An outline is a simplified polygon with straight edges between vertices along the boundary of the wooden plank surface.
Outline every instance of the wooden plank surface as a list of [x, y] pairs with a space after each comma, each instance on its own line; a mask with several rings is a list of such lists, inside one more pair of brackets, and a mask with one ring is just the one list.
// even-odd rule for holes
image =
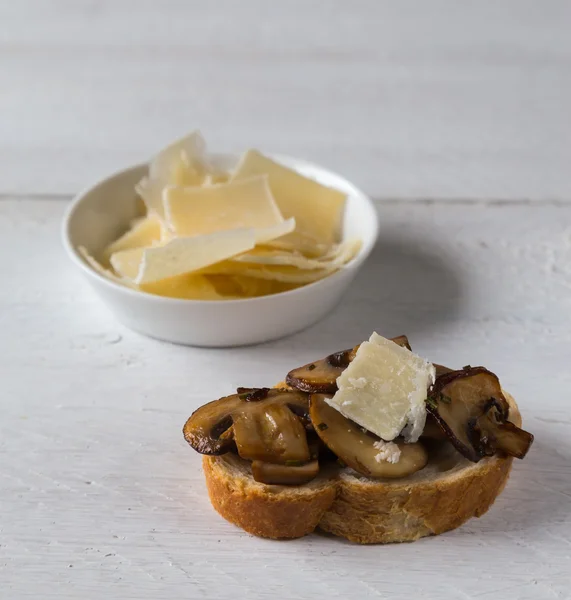
[[[569, 359], [571, 347], [571, 122], [568, 111], [571, 101], [571, 3], [563, 0], [461, 3], [451, 0], [243, 1], [20, 0], [0, 3], [0, 404], [0, 596], [9, 600], [231, 598], [434, 598], [569, 599], [571, 586], [571, 419]], [[507, 489], [488, 515], [448, 534], [409, 545], [361, 548], [320, 535], [282, 544], [253, 538], [220, 520], [206, 498], [198, 459], [182, 440], [180, 429], [193, 408], [240, 385], [273, 384], [292, 366], [364, 339], [374, 329], [388, 336], [406, 332], [419, 353], [447, 364], [482, 363], [495, 370], [517, 399], [536, 442], [527, 460], [517, 463]], [[381, 240], [353, 289], [333, 314], [304, 333], [263, 346], [229, 350], [198, 350], [154, 342], [120, 327], [68, 263], [57, 236], [68, 195], [110, 172], [146, 158], [163, 144], [198, 125], [215, 150], [240, 150], [249, 146], [309, 158], [339, 171], [376, 197], [439, 200], [380, 203]]]
[[[430, 202], [379, 204], [382, 226], [381, 240], [352, 290], [333, 315], [303, 333], [259, 347], [200, 351], [149, 340], [119, 326], [67, 261], [56, 235], [66, 202], [47, 198], [30, 200], [0, 199], [0, 377], [0, 582], [2, 598], [159, 600], [177, 598], [416, 598], [437, 599], [500, 598], [504, 600], [569, 598], [571, 583], [571, 442], [569, 436], [571, 418], [569, 356], [571, 333], [571, 205]], [[406, 332], [418, 352], [446, 365], [484, 364], [495, 370], [520, 404], [526, 425], [537, 437], [528, 459], [517, 463], [505, 492], [487, 515], [450, 534], [405, 545], [360, 547], [318, 535], [288, 543], [255, 539], [220, 519], [209, 506], [197, 456], [184, 443], [180, 430], [185, 419], [198, 405], [242, 385], [271, 385], [291, 367], [361, 340], [374, 329], [389, 336]]]
[[263, 0], [174, 1], [104, 0], [20, 0], [0, 3], [0, 192], [47, 194], [74, 193], [97, 178], [128, 164], [146, 159], [164, 143], [198, 126], [217, 150], [241, 150], [249, 146], [311, 159], [340, 171], [375, 196], [407, 198], [570, 199], [571, 121], [568, 114], [571, 103], [571, 4], [567, 0], [458, 2], [453, 0], [391, 2], [387, 0], [338, 0], [270, 2]]

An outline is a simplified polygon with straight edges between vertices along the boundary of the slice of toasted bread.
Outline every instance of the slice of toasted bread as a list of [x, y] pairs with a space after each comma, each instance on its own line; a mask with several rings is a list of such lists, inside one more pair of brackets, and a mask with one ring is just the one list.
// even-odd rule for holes
[[[505, 485], [512, 465], [512, 457], [492, 456], [474, 464], [464, 458], [449, 444], [440, 444], [429, 450], [429, 463], [425, 468], [406, 478], [394, 480], [366, 478], [349, 469], [333, 465], [322, 470], [316, 479], [302, 486], [283, 486], [262, 484], [253, 479], [249, 463], [232, 454], [203, 457], [203, 464], [209, 496], [214, 507], [224, 518], [254, 535], [276, 539], [302, 537], [317, 528], [359, 543], [383, 543], [413, 541], [422, 537], [441, 533], [458, 527], [472, 517], [479, 517], [488, 510]], [[520, 427], [521, 418], [514, 399], [506, 393], [511, 408], [510, 419]]]

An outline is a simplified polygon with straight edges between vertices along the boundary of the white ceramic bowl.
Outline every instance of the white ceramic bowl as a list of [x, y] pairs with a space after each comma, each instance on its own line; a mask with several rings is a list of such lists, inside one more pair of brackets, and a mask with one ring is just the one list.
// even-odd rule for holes
[[[348, 194], [342, 229], [342, 238], [360, 237], [362, 246], [357, 256], [339, 271], [324, 279], [291, 291], [252, 299], [217, 301], [205, 301], [167, 298], [131, 290], [103, 277], [89, 266], [76, 249], [83, 245], [92, 254], [96, 255], [109, 243], [126, 230], [130, 221], [139, 214], [139, 203], [133, 187], [147, 171], [147, 165], [138, 165], [116, 173], [76, 196], [67, 210], [63, 225], [63, 242], [69, 256], [88, 279], [95, 291], [120, 321], [129, 328], [152, 337], [176, 343], [199, 346], [219, 347], [252, 344], [272, 340], [301, 330], [314, 323], [332, 310], [350, 284], [375, 244], [378, 228], [377, 214], [370, 199], [347, 180], [317, 165], [284, 156], [273, 156], [274, 159], [324, 184], [338, 189]], [[237, 163], [238, 155], [212, 154], [212, 160], [220, 167], [230, 169]]]

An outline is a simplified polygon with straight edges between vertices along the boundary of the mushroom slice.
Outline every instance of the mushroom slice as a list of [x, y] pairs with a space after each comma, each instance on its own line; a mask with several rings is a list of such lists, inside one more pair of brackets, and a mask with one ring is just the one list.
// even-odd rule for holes
[[315, 459], [305, 463], [299, 463], [292, 461], [285, 464], [278, 464], [254, 460], [252, 463], [252, 473], [255, 480], [262, 483], [281, 485], [300, 485], [308, 482], [315, 478], [319, 471], [319, 462]]
[[209, 403], [196, 410], [188, 420], [183, 429], [185, 439], [195, 450], [203, 454], [218, 455], [230, 451], [235, 445], [242, 458], [284, 463], [290, 460], [308, 461], [310, 456], [305, 429], [301, 421], [309, 422], [308, 411], [308, 396], [296, 390], [286, 390], [262, 388], [240, 388], [238, 393]]
[[447, 440], [447, 436], [433, 416], [428, 412], [426, 422], [420, 439], [428, 440], [426, 439], [441, 441]]
[[276, 404], [270, 404], [257, 411], [244, 411], [234, 415], [233, 422], [234, 438], [239, 456], [246, 459], [286, 464], [291, 461], [302, 462], [311, 459], [305, 429], [301, 422], [290, 410], [287, 406]]
[[343, 462], [357, 472], [368, 477], [401, 478], [411, 474], [423, 468], [429, 459], [425, 449], [420, 443], [406, 444], [400, 441], [395, 442], [401, 453], [398, 462], [394, 463], [379, 459], [379, 450], [374, 444], [379, 441], [378, 437], [369, 433], [352, 421], [348, 419], [325, 401], [326, 396], [322, 394], [311, 394], [310, 399], [310, 417], [316, 431], [327, 447]]
[[[447, 439], [447, 436], [434, 417], [430, 412], [428, 412], [424, 429], [421, 437], [427, 439], [442, 441]], [[446, 373], [452, 372], [453, 370], [437, 363], [433, 363], [436, 371], [436, 378], [437, 378]]]
[[291, 386], [305, 392], [314, 393], [335, 393], [337, 386], [336, 380], [354, 358], [359, 346], [353, 348], [335, 353], [325, 358], [292, 370], [286, 375], [286, 383]]
[[472, 436], [473, 442], [479, 453], [486, 455], [494, 455], [498, 449], [507, 454], [521, 459], [525, 457], [534, 439], [532, 434], [519, 428], [509, 421], [501, 421], [502, 413], [499, 411], [495, 400], [491, 400], [483, 415], [477, 418], [472, 429]]
[[481, 458], [495, 454], [498, 450], [523, 459], [533, 440], [533, 436], [507, 420], [509, 416], [509, 405], [502, 391], [498, 377], [483, 367], [473, 367], [467, 366], [460, 370], [442, 373], [437, 379], [428, 394], [427, 409], [459, 452], [473, 462], [478, 462]]
[[[359, 347], [359, 345], [353, 348], [332, 354], [325, 358], [292, 370], [286, 377], [286, 383], [292, 387], [308, 393], [321, 393], [332, 394], [337, 391], [337, 379], [354, 358]], [[411, 349], [408, 340], [406, 336], [402, 335], [392, 339], [393, 342], [401, 346]]]
[[435, 372], [436, 378], [440, 377], [440, 376], [453, 371], [453, 369], [451, 369], [445, 366], [435, 363], [433, 363], [436, 373]]

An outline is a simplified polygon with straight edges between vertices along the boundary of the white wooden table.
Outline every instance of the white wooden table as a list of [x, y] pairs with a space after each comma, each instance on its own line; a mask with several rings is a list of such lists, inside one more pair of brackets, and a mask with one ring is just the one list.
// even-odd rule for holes
[[[0, 4], [0, 513], [0, 597], [4, 600], [37, 599], [308, 598], [571, 599], [571, 199], [570, 157], [571, 46], [568, 2], [487, 2], [462, 6], [455, 2], [265, 2], [169, 3], [109, 2], [20, 2]], [[360, 547], [320, 535], [283, 543], [253, 538], [217, 517], [206, 497], [198, 458], [182, 440], [181, 427], [192, 409], [241, 385], [271, 385], [289, 368], [361, 340], [374, 329], [388, 336], [407, 332], [416, 351], [447, 365], [483, 364], [494, 370], [517, 399], [536, 441], [527, 459], [516, 463], [508, 487], [488, 514], [449, 534], [407, 545]], [[251, 145], [304, 156], [338, 169], [379, 198], [440, 198], [432, 201], [379, 200], [382, 239], [355, 286], [332, 315], [302, 334], [261, 346], [228, 350], [202, 350], [174, 346], [147, 339], [120, 327], [66, 261], [58, 236], [60, 221], [70, 193], [108, 171], [145, 157], [162, 143], [198, 124], [219, 150]]]

